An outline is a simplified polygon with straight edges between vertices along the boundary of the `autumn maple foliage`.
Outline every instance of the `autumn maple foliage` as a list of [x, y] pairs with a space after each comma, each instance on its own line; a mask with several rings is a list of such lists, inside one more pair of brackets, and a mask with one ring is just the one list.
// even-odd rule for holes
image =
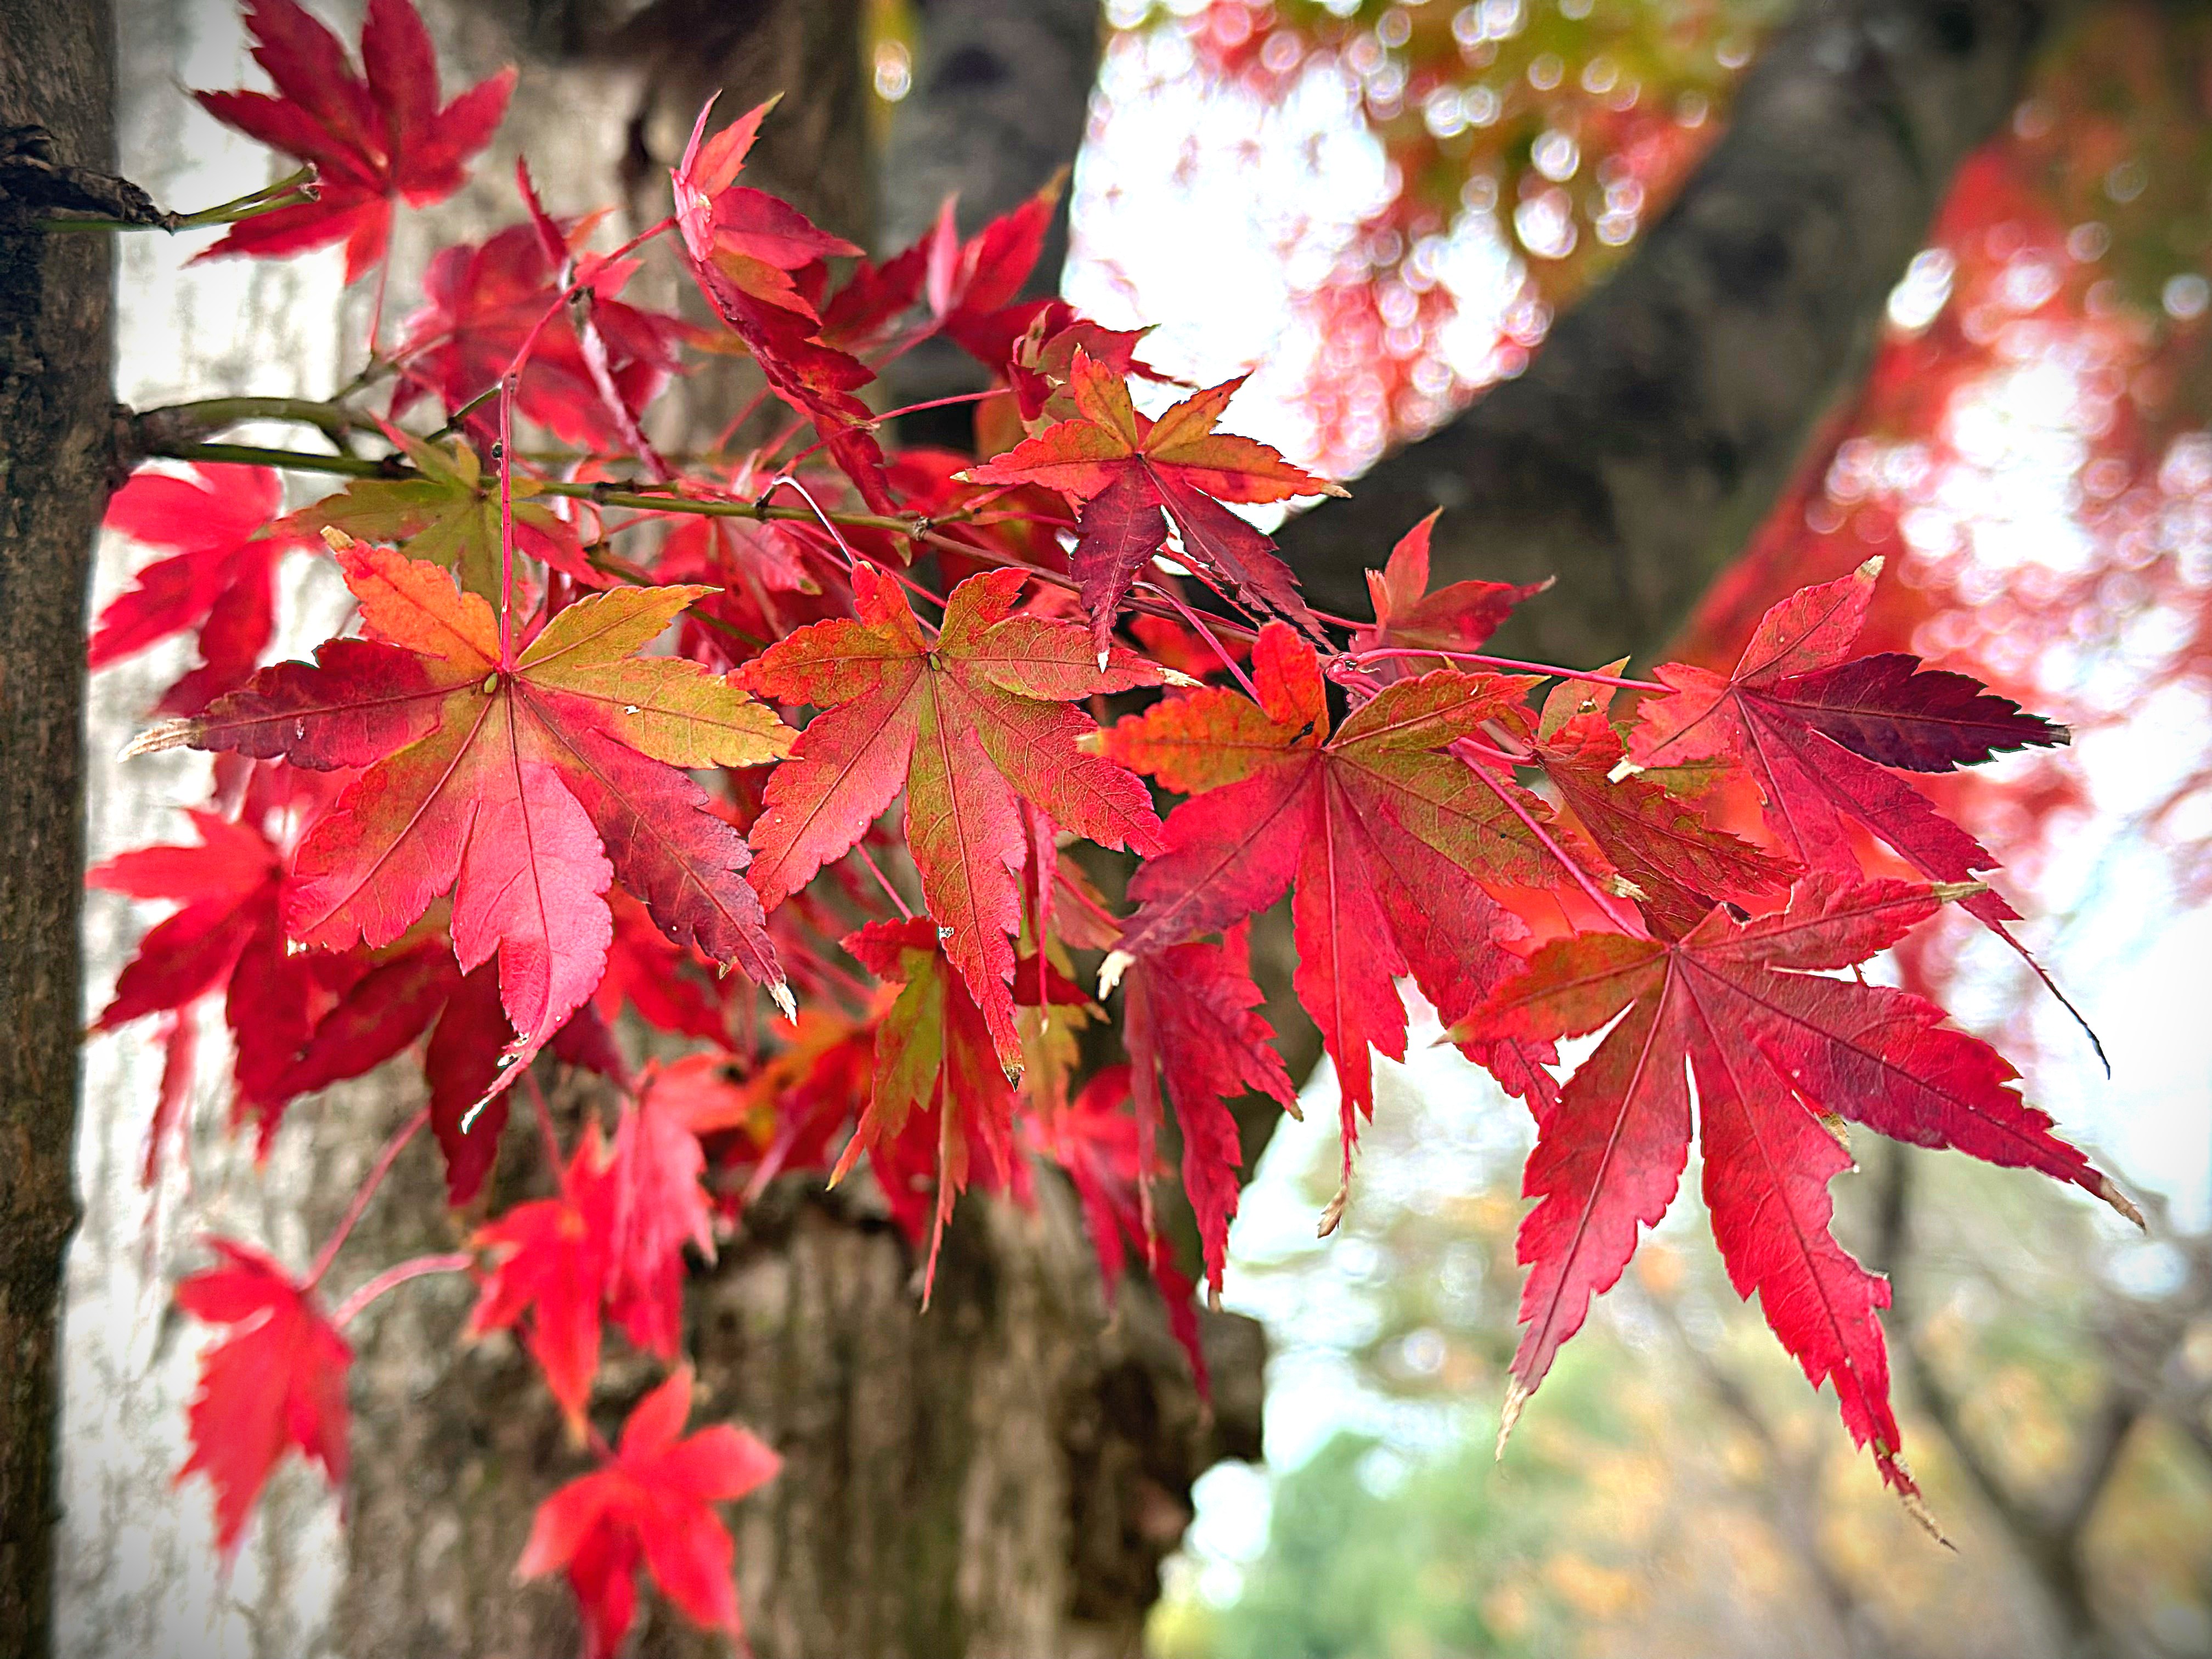
[[[1312, 610], [1268, 535], [1231, 507], [1336, 492], [1261, 443], [1223, 431], [1237, 381], [1176, 395], [1121, 334], [1021, 291], [1041, 248], [1048, 193], [963, 241], [950, 219], [880, 265], [739, 179], [766, 106], [715, 130], [706, 111], [672, 178], [673, 214], [618, 250], [594, 247], [598, 218], [554, 219], [520, 171], [516, 226], [433, 260], [426, 303], [327, 415], [384, 456], [167, 447], [116, 497], [110, 523], [159, 555], [99, 621], [95, 666], [186, 633], [200, 653], [134, 747], [214, 757], [190, 837], [109, 860], [94, 882], [176, 909], [145, 933], [97, 1028], [152, 1020], [169, 1054], [148, 1153], [150, 1181], [188, 1097], [199, 1007], [221, 997], [233, 1040], [234, 1116], [268, 1146], [292, 1100], [413, 1051], [427, 1091], [305, 1276], [229, 1239], [177, 1300], [213, 1327], [191, 1430], [229, 1552], [272, 1465], [293, 1448], [344, 1480], [348, 1322], [368, 1303], [425, 1273], [473, 1274], [472, 1340], [510, 1332], [538, 1366], [592, 1469], [547, 1497], [518, 1571], [566, 1576], [594, 1655], [615, 1652], [633, 1619], [639, 1569], [698, 1624], [739, 1628], [725, 1504], [774, 1476], [775, 1454], [731, 1425], [684, 1434], [683, 1280], [781, 1175], [872, 1181], [931, 1270], [957, 1195], [1072, 1182], [1110, 1291], [1134, 1258], [1158, 1285], [1202, 1382], [1194, 1280], [1218, 1291], [1240, 1180], [1238, 1111], [1297, 1109], [1249, 958], [1248, 921], [1288, 896], [1297, 996], [1340, 1080], [1345, 1206], [1377, 1054], [1404, 1057], [1409, 980], [1537, 1124], [1520, 1253], [1529, 1269], [1507, 1424], [1674, 1198], [1695, 1133], [1712, 1226], [1731, 1277], [1909, 1498], [1879, 1316], [1887, 1290], [1829, 1237], [1846, 1121], [2123, 1197], [2021, 1097], [2007, 1062], [1923, 999], [1850, 973], [1953, 902], [2004, 931], [1991, 858], [1911, 781], [2067, 734], [1961, 676], [1856, 647], [1874, 580], [1866, 569], [1777, 605], [1734, 673], [1516, 663], [1483, 653], [1491, 632], [1540, 588], [1428, 581], [1426, 523], [1378, 554], [1370, 623]], [[494, 126], [506, 76], [440, 106], [426, 39], [406, 0], [372, 0], [356, 76], [340, 45], [286, 0], [252, 0], [247, 17], [278, 94], [204, 94], [210, 111], [318, 168], [319, 198], [243, 222], [212, 252], [276, 256], [343, 237], [352, 276], [380, 257], [392, 207], [449, 191]], [[898, 450], [864, 393], [884, 359], [941, 333], [998, 374], [976, 426], [1003, 439], [979, 456]], [[319, 1288], [392, 1160], [426, 1127], [444, 1159], [459, 1250], [366, 1269], [334, 1306]], [[744, 359], [780, 422], [678, 463], [644, 435], [690, 345]], [[356, 621], [305, 659], [266, 665], [281, 562], [329, 562]], [[719, 338], [616, 297], [647, 258], [672, 258], [712, 303]], [[617, 1340], [673, 1368], [609, 1444], [601, 1354]], [[564, 1135], [542, 1091], [551, 1067], [596, 1073], [605, 1112]], [[1178, 1261], [1154, 1205], [1173, 1164], [1198, 1227], [1199, 1259]], [[509, 1130], [539, 1138], [533, 1188], [495, 1179], [494, 1152]], [[1117, 1014], [1127, 1063], [1081, 1070], [1082, 1034]], [[1570, 1073], [1558, 1042], [1605, 1033]]]

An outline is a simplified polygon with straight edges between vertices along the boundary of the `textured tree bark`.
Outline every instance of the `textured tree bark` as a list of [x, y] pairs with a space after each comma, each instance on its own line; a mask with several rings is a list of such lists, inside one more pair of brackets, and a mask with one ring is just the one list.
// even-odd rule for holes
[[1361, 568], [1379, 564], [1395, 538], [1436, 507], [1446, 507], [1433, 539], [1435, 579], [1559, 580], [1500, 634], [1500, 648], [1575, 665], [1659, 647], [1773, 504], [1821, 420], [1863, 379], [1888, 296], [1967, 154], [2000, 126], [2017, 100], [2032, 53], [2059, 7], [2036, 0], [1814, 0], [1764, 49], [1743, 85], [1726, 132], [1667, 214], [1611, 280], [1559, 321], [1521, 379], [1499, 386], [1443, 428], [1386, 459], [1357, 483], [1352, 501], [1328, 503], [1285, 526], [1281, 541], [1314, 601], [1346, 614], [1368, 614]]
[[[14, 1652], [43, 1655], [52, 1646], [52, 1531], [57, 1509], [59, 1297], [64, 1250], [76, 1217], [70, 1170], [78, 1071], [84, 616], [93, 539], [107, 494], [110, 417], [109, 248], [103, 234], [47, 235], [31, 222], [34, 207], [0, 185], [0, 1630]], [[0, 3], [0, 142], [17, 158], [46, 147], [23, 128], [45, 128], [53, 163], [104, 173], [112, 163], [113, 25], [106, 4]]]

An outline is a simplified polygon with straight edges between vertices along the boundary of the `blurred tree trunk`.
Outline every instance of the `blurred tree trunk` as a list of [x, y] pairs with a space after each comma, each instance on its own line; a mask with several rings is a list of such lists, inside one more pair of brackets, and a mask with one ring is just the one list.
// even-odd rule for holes
[[102, 207], [98, 175], [112, 166], [114, 33], [107, 6], [7, 0], [0, 5], [0, 1625], [12, 1651], [35, 1656], [50, 1649], [58, 1462], [59, 1296], [64, 1251], [76, 1221], [70, 1164], [78, 1079], [84, 612], [94, 535], [106, 497], [110, 416], [109, 249], [106, 234], [47, 234], [33, 221], [49, 209]]
[[1443, 507], [1433, 544], [1435, 580], [1559, 579], [1541, 603], [1525, 606], [1498, 636], [1499, 650], [1577, 665], [1659, 649], [1768, 513], [1825, 417], [1864, 379], [1887, 300], [1968, 154], [2002, 127], [2018, 100], [2035, 47], [2087, 0], [1810, 0], [1762, 49], [1737, 95], [1725, 134], [1622, 267], [1555, 325], [1522, 376], [1498, 386], [1444, 428], [1389, 456], [1355, 483], [1351, 500], [1328, 502], [1286, 526], [1281, 541], [1314, 601], [1344, 614], [1368, 614], [1361, 568], [1377, 564], [1403, 529]]

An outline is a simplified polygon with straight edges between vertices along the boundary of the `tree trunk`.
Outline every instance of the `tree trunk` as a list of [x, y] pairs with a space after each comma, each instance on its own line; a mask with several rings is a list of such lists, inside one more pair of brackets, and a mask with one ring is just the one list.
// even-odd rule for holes
[[52, 1529], [57, 1510], [59, 1300], [64, 1251], [76, 1218], [70, 1164], [78, 1079], [84, 616], [93, 540], [107, 493], [110, 419], [109, 250], [105, 234], [46, 234], [32, 221], [49, 204], [70, 204], [68, 177], [47, 167], [112, 168], [113, 32], [106, 4], [7, 0], [0, 5], [0, 1619], [13, 1651], [41, 1655], [52, 1646]]
[[1499, 636], [1499, 649], [1579, 665], [1660, 647], [1771, 507], [1821, 421], [1864, 377], [1887, 299], [1967, 155], [2000, 127], [2019, 98], [2032, 53], [2063, 0], [1814, 0], [1764, 48], [1739, 94], [1726, 135], [1613, 279], [1561, 319], [1520, 379], [1500, 385], [1438, 432], [1387, 458], [1356, 483], [1351, 501], [1329, 502], [1285, 526], [1280, 540], [1314, 602], [1346, 614], [1368, 614], [1361, 568], [1378, 564], [1396, 535], [1441, 506], [1432, 550], [1436, 580], [1559, 579], [1556, 588], [1521, 611]]
[[[922, 0], [908, 94], [893, 106], [883, 165], [878, 244], [885, 252], [908, 246], [927, 231], [945, 198], [957, 197], [959, 228], [965, 235], [1021, 204], [1073, 161], [1085, 131], [1105, 26], [1098, 0]], [[890, 406], [903, 406], [981, 389], [990, 381], [987, 370], [947, 339], [931, 340], [886, 368], [885, 392]], [[911, 444], [972, 447], [973, 422], [968, 405], [918, 412], [901, 423], [901, 439]], [[1055, 295], [1066, 254], [1070, 191], [1063, 190], [1043, 252], [1025, 292]]]

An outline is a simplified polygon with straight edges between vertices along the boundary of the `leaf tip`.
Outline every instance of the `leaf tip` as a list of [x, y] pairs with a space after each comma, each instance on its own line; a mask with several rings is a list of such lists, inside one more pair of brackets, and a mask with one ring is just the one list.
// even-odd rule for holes
[[1978, 880], [1932, 884], [1929, 890], [1930, 896], [1939, 903], [1958, 902], [1975, 896], [1990, 890], [1986, 884]]
[[1885, 567], [1886, 560], [1884, 556], [1877, 554], [1864, 561], [1855, 571], [1854, 574], [1863, 576], [1870, 580], [1878, 578]]
[[1349, 1187], [1347, 1182], [1340, 1184], [1336, 1193], [1325, 1207], [1317, 1223], [1316, 1237], [1325, 1238], [1330, 1236], [1339, 1225], [1348, 1206]]
[[2100, 1175], [2095, 1189], [2096, 1194], [2140, 1230], [2148, 1233], [2147, 1221], [2137, 1206], [2125, 1195], [2110, 1178]]
[[1162, 666], [1163, 684], [1179, 689], [1195, 689], [1202, 686], [1204, 682], [1181, 671], [1170, 667]]
[[1510, 1380], [1502, 1404], [1498, 1432], [1494, 1450], [1494, 1461], [1502, 1461], [1508, 1441], [1532, 1391], [1516, 1376]]
[[1100, 965], [1097, 978], [1097, 995], [1102, 1000], [1111, 994], [1129, 966], [1133, 964], [1135, 958], [1127, 952], [1116, 949], [1109, 951]]
[[1899, 1500], [1909, 1516], [1936, 1542], [1955, 1553], [1957, 1548], [1945, 1534], [1917, 1487], [1904, 1473], [1902, 1462], [1893, 1458], [1890, 1465], [1903, 1477], [1903, 1483], [1895, 1486]]
[[334, 554], [348, 551], [357, 544], [356, 540], [345, 532], [333, 526], [325, 525], [320, 527], [319, 535], [325, 544]]
[[769, 988], [770, 995], [786, 1021], [796, 1024], [797, 1005], [787, 981], [779, 979]]
[[137, 734], [121, 750], [118, 758], [125, 760], [191, 745], [197, 734], [197, 721], [188, 719], [179, 719], [163, 722], [149, 727]]

